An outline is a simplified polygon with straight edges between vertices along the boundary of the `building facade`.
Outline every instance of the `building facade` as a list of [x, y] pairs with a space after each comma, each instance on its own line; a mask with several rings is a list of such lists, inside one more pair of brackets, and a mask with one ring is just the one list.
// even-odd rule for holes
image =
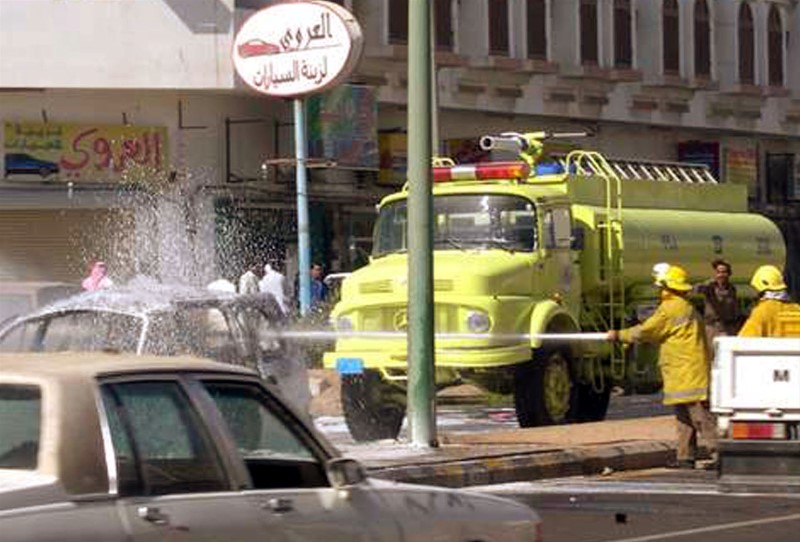
[[[256, 10], [274, 2], [261, 0], [139, 0], [84, 1], [2, 0], [0, 4], [0, 114], [4, 171], [0, 187], [0, 278], [75, 280], [92, 259], [107, 259], [119, 277], [145, 272], [166, 278], [209, 280], [221, 274], [233, 279], [250, 261], [270, 259], [285, 263], [290, 274], [296, 270], [292, 103], [254, 95], [236, 76], [230, 54], [237, 28]], [[795, 0], [434, 0], [438, 152], [465, 161], [482, 158], [475, 144], [480, 135], [505, 131], [589, 131], [593, 137], [580, 143], [616, 157], [701, 161], [710, 165], [721, 181], [748, 184], [752, 208], [775, 219], [789, 242], [789, 273], [795, 290], [800, 290], [800, 69], [800, 11]], [[318, 105], [320, 163], [309, 172], [312, 256], [334, 270], [348, 270], [362, 263], [369, 250], [375, 202], [403, 183], [407, 92], [408, 0], [341, 0], [360, 20], [365, 34], [365, 53], [344, 94]], [[342, 136], [350, 129], [364, 137], [357, 146]], [[362, 159], [378, 152], [377, 161]]]

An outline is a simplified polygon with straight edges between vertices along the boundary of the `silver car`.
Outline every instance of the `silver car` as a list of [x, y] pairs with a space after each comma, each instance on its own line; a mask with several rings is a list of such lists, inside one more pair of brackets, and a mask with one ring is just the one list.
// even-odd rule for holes
[[0, 354], [0, 529], [3, 541], [212, 541], [380, 541], [384, 542], [449, 541], [517, 542], [539, 540], [541, 523], [536, 513], [520, 503], [473, 492], [383, 481], [368, 477], [358, 462], [343, 457], [250, 369], [191, 358], [172, 358], [96, 353]]
[[3, 325], [0, 329], [0, 352], [74, 352], [97, 351], [175, 356], [190, 355], [253, 368], [261, 373], [264, 378], [278, 382], [287, 397], [292, 397], [297, 407], [304, 408], [310, 400], [305, 362], [298, 361], [299, 355], [291, 344], [275, 339], [274, 331], [286, 324], [287, 320], [277, 303], [269, 294], [239, 295], [184, 286], [148, 283], [83, 293], [53, 303]]

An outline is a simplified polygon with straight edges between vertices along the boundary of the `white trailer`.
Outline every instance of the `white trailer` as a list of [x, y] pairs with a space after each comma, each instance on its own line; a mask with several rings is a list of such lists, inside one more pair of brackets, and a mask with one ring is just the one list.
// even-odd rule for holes
[[711, 410], [716, 416], [720, 438], [719, 455], [719, 488], [724, 491], [781, 492], [800, 492], [800, 338], [762, 338], [722, 337], [715, 340], [715, 360], [712, 367], [711, 394]]

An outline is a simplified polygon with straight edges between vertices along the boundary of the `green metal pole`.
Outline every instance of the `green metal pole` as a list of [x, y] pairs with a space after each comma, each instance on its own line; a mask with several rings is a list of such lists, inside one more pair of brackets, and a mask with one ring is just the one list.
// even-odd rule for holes
[[435, 54], [436, 50], [435, 1], [430, 2], [430, 19], [429, 23], [430, 29], [429, 33], [431, 42], [430, 51], [431, 89], [431, 109], [432, 113], [431, 122], [431, 140], [433, 157], [439, 157], [441, 152], [439, 136], [438, 79]]
[[413, 445], [424, 447], [437, 447], [436, 429], [434, 362], [433, 303], [432, 213], [431, 144], [431, 67], [430, 8], [427, 0], [409, 0], [408, 89], [408, 177], [409, 185], [408, 208], [408, 365], [408, 417]]

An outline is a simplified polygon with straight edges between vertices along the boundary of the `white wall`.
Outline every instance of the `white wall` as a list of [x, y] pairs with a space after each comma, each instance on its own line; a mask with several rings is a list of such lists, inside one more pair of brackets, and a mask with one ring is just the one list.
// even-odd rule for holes
[[1, 0], [0, 5], [0, 87], [47, 88], [233, 88], [234, 81], [230, 54], [234, 32], [233, 0]]

